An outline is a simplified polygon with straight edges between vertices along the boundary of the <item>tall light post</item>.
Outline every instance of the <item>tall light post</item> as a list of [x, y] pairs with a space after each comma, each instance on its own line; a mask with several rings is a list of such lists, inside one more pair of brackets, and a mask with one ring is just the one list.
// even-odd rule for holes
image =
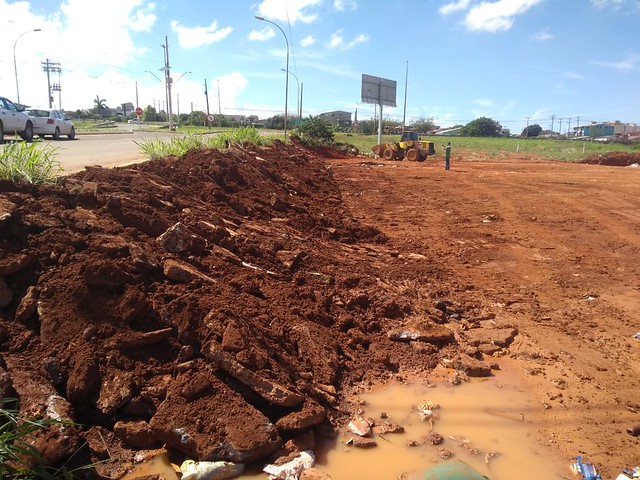
[[[177, 117], [178, 125], [180, 125], [180, 113], [179, 94], [180, 93], [176, 92], [177, 100]], [[173, 83], [178, 83], [180, 80], [182, 78], [187, 74], [193, 73], [189, 71], [186, 72], [185, 72]]]
[[286, 72], [287, 72], [285, 84], [285, 96], [284, 119], [284, 135], [286, 140], [287, 134], [287, 127], [288, 111], [287, 107], [288, 103], [288, 98], [289, 60], [289, 44], [288, 39], [283, 29], [277, 24], [260, 16], [255, 16], [256, 20], [264, 21], [270, 23], [275, 26], [280, 30], [284, 37], [286, 42], [287, 51], [286, 56]]
[[[290, 75], [293, 75], [297, 82], [297, 115], [301, 120], [301, 97], [300, 82], [297, 76], [297, 75], [292, 72], [289, 72]], [[285, 71], [285, 68], [280, 70]]]
[[14, 43], [13, 49], [14, 69], [15, 73], [16, 89], [17, 99], [17, 103], [20, 104], [19, 89], [18, 75], [17, 71], [16, 50], [16, 46], [18, 41], [23, 35], [34, 32], [39, 32], [42, 30], [38, 28], [36, 29], [35, 29], [24, 32], [17, 37]]

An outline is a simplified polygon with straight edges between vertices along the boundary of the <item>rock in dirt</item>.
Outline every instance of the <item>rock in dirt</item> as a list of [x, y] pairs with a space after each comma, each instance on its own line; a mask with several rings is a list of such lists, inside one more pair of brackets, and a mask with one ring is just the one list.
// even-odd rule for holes
[[377, 446], [376, 441], [372, 438], [368, 438], [359, 436], [355, 436], [348, 439], [345, 444], [360, 448], [369, 448]]
[[207, 242], [201, 237], [193, 232], [180, 222], [177, 222], [157, 238], [157, 242], [165, 249], [169, 252], [176, 253], [180, 253], [185, 252], [196, 255], [201, 254], [204, 250]]
[[312, 399], [308, 399], [303, 405], [301, 410], [290, 413], [282, 417], [276, 422], [276, 426], [280, 432], [289, 431], [298, 431], [310, 428], [323, 422], [326, 416], [326, 409]]
[[514, 340], [517, 334], [517, 330], [513, 328], [475, 328], [460, 333], [460, 336], [463, 337], [468, 344], [478, 347], [484, 345], [491, 345], [504, 348], [508, 347]]
[[390, 330], [387, 335], [390, 340], [406, 342], [413, 341], [425, 342], [437, 345], [442, 345], [450, 343], [454, 341], [454, 332], [446, 327], [430, 322], [423, 321], [410, 324], [406, 326]]
[[263, 377], [258, 376], [250, 370], [231, 358], [216, 346], [211, 344], [208, 352], [205, 353], [209, 359], [213, 361], [217, 366], [235, 378], [242, 382], [257, 393], [263, 398], [271, 403], [285, 407], [295, 407], [303, 403], [304, 397], [287, 389], [284, 387]]
[[209, 283], [215, 283], [214, 279], [198, 271], [196, 268], [189, 264], [172, 259], [169, 259], [164, 262], [163, 270], [166, 277], [171, 280], [181, 283], [188, 283], [195, 280], [200, 280]]
[[357, 435], [363, 437], [370, 436], [371, 432], [371, 422], [368, 420], [360, 416], [354, 418], [349, 422], [347, 426], [348, 430]]
[[453, 361], [454, 368], [464, 373], [470, 377], [487, 377], [493, 375], [490, 366], [479, 360], [463, 353], [462, 353]]

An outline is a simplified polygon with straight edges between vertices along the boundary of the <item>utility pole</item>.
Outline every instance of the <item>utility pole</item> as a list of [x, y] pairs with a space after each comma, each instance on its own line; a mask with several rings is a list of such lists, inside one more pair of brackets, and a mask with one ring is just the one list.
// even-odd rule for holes
[[529, 138], [529, 131], [528, 129], [529, 125], [529, 121], [531, 117], [530, 116], [526, 116], [528, 117], [525, 117], [527, 121], [526, 126], [526, 137]]
[[[52, 103], [53, 99], [52, 94], [52, 88], [50, 80], [50, 72], [60, 73], [61, 71], [60, 62], [53, 62], [46, 58], [46, 62], [41, 62], [43, 69], [47, 74], [48, 92], [48, 102], [49, 108], [52, 108]], [[55, 91], [60, 91], [60, 84], [54, 86]]]
[[580, 126], [579, 119], [580, 121], [580, 116], [577, 116], [577, 124], [576, 128], [577, 130], [577, 134], [581, 133], [580, 132]]
[[300, 102], [299, 117], [301, 121], [302, 119], [302, 111], [303, 93], [303, 82], [301, 82], [300, 85]]
[[166, 94], [167, 100], [167, 105], [169, 121], [169, 130], [172, 131], [174, 130], [172, 113], [172, 102], [171, 89], [172, 79], [170, 75], [169, 49], [168, 42], [168, 38], [169, 37], [165, 36], [165, 42], [162, 46], [164, 50], [164, 56], [165, 64], [163, 69], [165, 73]]
[[551, 115], [551, 132], [553, 133], [554, 124], [555, 116], [556, 115]]
[[139, 106], [138, 91], [138, 84], [136, 80], [135, 84], [136, 100], [136, 110]]
[[567, 137], [568, 136], [570, 135], [571, 125], [571, 117], [568, 118]]
[[404, 101], [403, 112], [402, 133], [403, 135], [404, 133], [406, 121], [406, 107], [407, 97], [408, 75], [408, 59], [406, 62], [405, 84]]
[[209, 100], [208, 92], [207, 81], [205, 77], [205, 91], [204, 91], [206, 99], [207, 119], [206, 118], [207, 126], [209, 126], [210, 128], [209, 115], [210, 115]]
[[217, 80], [217, 86], [218, 104], [219, 110], [218, 114], [221, 115], [221, 111], [220, 94], [220, 83], [218, 78]]
[[561, 137], [562, 133], [562, 122], [563, 118], [561, 117], [559, 117], [559, 134]]

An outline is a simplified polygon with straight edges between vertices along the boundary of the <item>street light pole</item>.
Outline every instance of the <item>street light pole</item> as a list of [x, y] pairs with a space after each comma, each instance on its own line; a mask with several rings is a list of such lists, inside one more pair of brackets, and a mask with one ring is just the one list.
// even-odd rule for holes
[[[297, 82], [297, 115], [300, 119], [301, 118], [300, 111], [300, 97], [301, 93], [300, 88], [300, 82], [296, 74], [292, 73], [294, 72], [289, 72], [289, 74], [293, 75]], [[285, 71], [285, 68], [280, 70]]]
[[284, 119], [284, 135], [286, 141], [287, 135], [287, 127], [288, 111], [287, 107], [288, 103], [288, 98], [289, 60], [289, 44], [288, 39], [283, 29], [277, 24], [260, 16], [255, 16], [256, 20], [264, 21], [272, 24], [278, 28], [284, 36], [286, 43], [287, 50], [286, 59], [286, 72], [287, 72], [285, 84], [285, 96]]
[[19, 89], [18, 75], [17, 71], [16, 50], [16, 46], [19, 39], [24, 35], [28, 33], [35, 32], [39, 32], [42, 30], [38, 28], [36, 29], [35, 29], [24, 32], [17, 37], [14, 43], [13, 49], [14, 69], [15, 73], [16, 89], [17, 99], [17, 103], [20, 104]]

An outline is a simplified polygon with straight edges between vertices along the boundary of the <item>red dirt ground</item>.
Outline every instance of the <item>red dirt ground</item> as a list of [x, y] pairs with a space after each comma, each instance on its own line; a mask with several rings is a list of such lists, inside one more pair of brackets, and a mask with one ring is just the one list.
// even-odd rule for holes
[[[95, 462], [95, 471], [82, 473], [83, 478], [117, 478], [130, 467], [137, 451], [166, 447], [178, 462], [184, 457], [261, 463], [295, 448], [290, 440], [313, 447], [313, 433], [321, 436], [348, 419], [353, 407], [345, 401], [353, 391], [383, 380], [426, 373], [446, 356], [471, 375], [487, 374], [491, 355], [509, 355], [522, 364], [540, 398], [541, 441], [556, 447], [569, 459], [582, 453], [608, 478], [639, 461], [640, 443], [625, 430], [640, 422], [640, 342], [631, 337], [639, 330], [640, 292], [640, 169], [554, 162], [522, 157], [491, 159], [467, 152], [455, 155], [449, 172], [433, 157], [424, 163], [373, 161], [369, 158], [320, 155], [299, 146], [277, 143], [270, 147], [236, 146], [115, 169], [91, 168], [66, 178], [59, 188], [36, 188], [0, 183], [0, 396], [18, 398], [21, 415], [71, 419], [81, 426], [52, 428], [34, 439], [49, 464]], [[627, 166], [638, 162], [626, 158], [608, 162]], [[476, 365], [465, 354], [488, 361]]]

